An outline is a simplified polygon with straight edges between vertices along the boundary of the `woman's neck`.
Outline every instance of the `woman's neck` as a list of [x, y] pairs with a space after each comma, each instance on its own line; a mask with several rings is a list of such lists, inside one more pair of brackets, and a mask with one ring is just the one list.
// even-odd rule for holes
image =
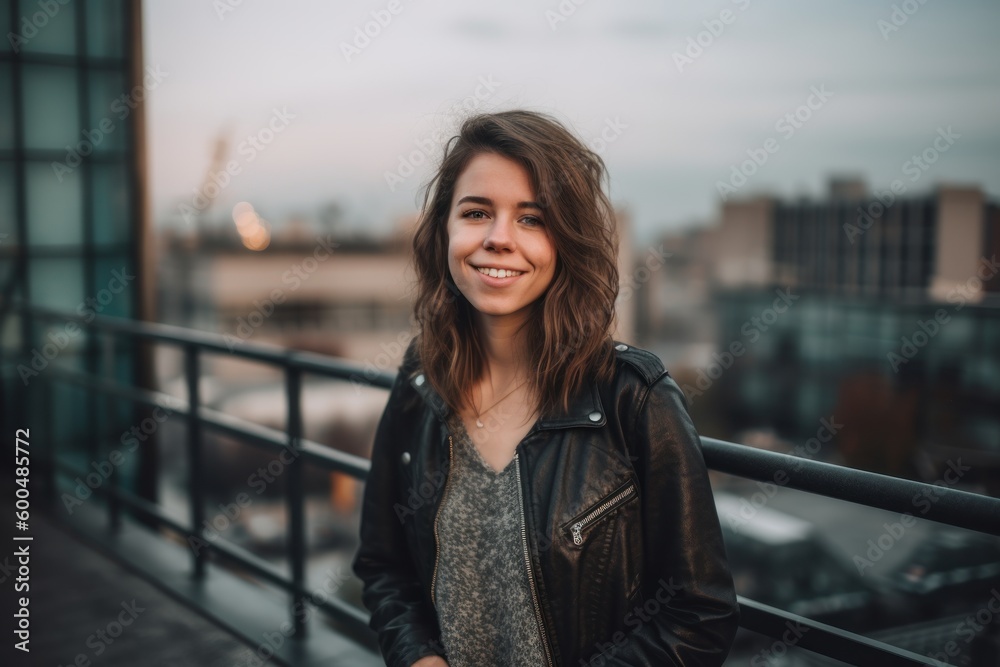
[[526, 343], [526, 319], [522, 317], [479, 315], [479, 322], [485, 357], [485, 378], [493, 388], [499, 389], [509, 385], [514, 381], [524, 377], [527, 369], [523, 367], [525, 355], [523, 353]]

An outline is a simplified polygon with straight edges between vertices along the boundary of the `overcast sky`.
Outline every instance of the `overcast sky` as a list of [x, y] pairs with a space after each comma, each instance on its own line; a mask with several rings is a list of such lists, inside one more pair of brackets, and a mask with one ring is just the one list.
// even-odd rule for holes
[[[389, 188], [385, 173], [399, 173], [400, 159], [460, 119], [453, 109], [479, 90], [479, 109], [527, 108], [551, 112], [599, 149], [611, 172], [613, 201], [632, 211], [637, 240], [647, 240], [657, 231], [713, 220], [720, 203], [718, 184], [771, 137], [773, 151], [736, 195], [768, 190], [782, 196], [823, 194], [830, 174], [860, 174], [877, 190], [902, 177], [912, 193], [945, 181], [980, 185], [994, 198], [1000, 193], [1000, 4], [994, 0], [910, 0], [650, 2], [510, 0], [499, 3], [400, 0], [394, 16], [388, 0], [330, 2], [323, 0], [145, 0], [144, 7], [145, 63], [166, 73], [148, 96], [154, 218], [159, 222], [177, 216], [180, 202], [190, 202], [210, 163], [213, 139], [224, 134], [240, 170], [218, 196], [212, 212], [223, 213], [244, 199], [277, 225], [289, 215], [314, 216], [325, 203], [340, 202], [353, 223], [387, 229], [393, 218], [416, 210], [418, 188], [429, 174], [426, 164]], [[908, 159], [933, 147], [939, 128], [951, 128], [952, 141], [915, 181], [905, 172]], [[387, 24], [348, 60], [344, 50], [376, 12]], [[243, 141], [270, 125], [281, 130], [259, 151]], [[814, 109], [798, 111], [804, 122], [777, 124], [810, 100]], [[700, 36], [701, 52], [687, 49]]]

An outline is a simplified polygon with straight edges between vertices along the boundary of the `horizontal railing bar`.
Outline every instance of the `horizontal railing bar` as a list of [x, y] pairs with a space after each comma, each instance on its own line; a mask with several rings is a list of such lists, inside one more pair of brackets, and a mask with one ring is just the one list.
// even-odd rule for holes
[[366, 458], [328, 447], [312, 440], [303, 439], [300, 441], [302, 453], [307, 461], [320, 465], [326, 469], [345, 473], [361, 481], [366, 481], [370, 468], [370, 460]]
[[[937, 662], [914, 662], [905, 650], [830, 626], [739, 596], [742, 627], [779, 640], [789, 629], [788, 622], [807, 628], [801, 639], [796, 638], [796, 643], [804, 648], [841, 660], [855, 659], [861, 655], [888, 666], [921, 664], [941, 665]], [[199, 544], [227, 560], [243, 567], [287, 592], [296, 588], [291, 580], [275, 567], [249, 551], [220, 536], [210, 540], [198, 536], [205, 541]], [[159, 506], [119, 488], [101, 486], [91, 490], [96, 493], [114, 495], [124, 504], [173, 531], [187, 541], [197, 534], [163, 513]], [[308, 597], [311, 603], [358, 630], [369, 632], [368, 614], [337, 598], [321, 599], [312, 591], [303, 588], [302, 594]], [[81, 476], [87, 474], [67, 462], [57, 459], [56, 465], [68, 474]]]
[[[86, 374], [57, 367], [53, 367], [46, 372], [69, 382], [149, 406], [162, 408], [179, 416], [188, 416], [187, 402], [166, 393], [130, 387], [121, 383], [93, 377]], [[202, 424], [272, 452], [278, 452], [287, 448], [287, 438], [285, 432], [202, 406], [199, 411], [198, 419]], [[315, 441], [302, 439], [302, 453], [306, 460], [327, 470], [342, 472], [362, 481], [366, 480], [370, 466], [368, 459], [341, 451]]]
[[[916, 497], [933, 494], [933, 503], [922, 505], [921, 515], [930, 520], [999, 536], [1000, 499], [938, 485], [903, 479], [702, 437], [701, 444], [707, 466], [714, 470], [889, 511], [914, 514]], [[13, 306], [43, 319], [69, 321], [101, 330], [232, 355], [261, 362], [387, 389], [391, 387], [397, 375], [383, 371], [368, 373], [356, 365], [313, 353], [296, 351], [168, 325], [101, 316], [86, 321], [85, 317], [17, 303]], [[944, 665], [936, 660], [739, 596], [743, 627], [779, 640], [790, 630], [789, 622], [806, 629], [795, 643], [808, 650], [848, 662], [861, 659], [883, 665]], [[247, 568], [285, 590], [297, 592], [339, 620], [359, 629], [368, 630], [368, 615], [340, 599], [320, 600], [310, 591], [301, 589], [267, 562], [219, 536], [205, 545], [220, 555]], [[161, 392], [129, 387], [119, 383], [56, 367], [52, 369], [54, 376], [129, 400], [187, 416], [188, 403]], [[288, 438], [284, 432], [201, 406], [195, 416], [197, 422], [274, 451], [287, 448]], [[338, 451], [311, 441], [302, 440], [302, 453], [318, 465], [366, 480], [370, 464], [367, 459]], [[121, 489], [97, 487], [93, 492], [110, 494], [143, 515], [188, 538], [197, 534], [165, 515], [157, 505]], [[55, 461], [59, 468], [78, 475], [87, 475], [64, 461]]]
[[273, 565], [246, 549], [235, 544], [223, 537], [218, 536], [210, 540], [205, 540], [208, 548], [225, 559], [247, 568], [264, 579], [288, 592], [292, 590], [291, 580]]
[[[160, 505], [151, 502], [113, 485], [102, 484], [96, 487], [87, 486], [92, 493], [113, 496], [121, 502], [127, 505], [148, 519], [152, 520], [159, 525], [165, 526], [176, 533], [184, 535], [189, 534], [189, 529], [165, 513]], [[68, 475], [84, 478], [93, 471], [81, 470], [65, 460], [55, 457], [54, 465]]]
[[136, 387], [129, 385], [61, 367], [53, 364], [45, 370], [45, 374], [51, 374], [59, 378], [78, 385], [150, 407], [159, 407], [166, 411], [182, 416], [187, 416], [187, 401], [163, 392]]
[[882, 667], [911, 667], [915, 665], [931, 665], [935, 667], [949, 667], [944, 663], [889, 644], [782, 610], [742, 596], [737, 596], [740, 607], [740, 625], [746, 629], [783, 641], [786, 647], [797, 646], [850, 664], [875, 665]]
[[339, 360], [315, 353], [295, 350], [263, 343], [246, 341], [217, 333], [196, 331], [168, 324], [147, 322], [99, 315], [89, 317], [36, 306], [28, 308], [19, 303], [13, 303], [14, 307], [41, 319], [69, 322], [107, 332], [119, 333], [176, 345], [194, 345], [205, 351], [227, 354], [283, 367], [290, 366], [306, 372], [381, 388], [391, 388], [396, 373], [384, 371], [367, 371], [356, 363]]
[[[290, 593], [296, 588], [291, 580], [271, 564], [244, 548], [221, 536], [209, 539], [199, 535], [164, 513], [161, 507], [124, 489], [102, 485], [90, 490], [94, 493], [113, 496], [138, 513], [177, 534], [190, 544], [189, 539], [196, 536], [203, 541], [200, 546], [216, 553], [227, 560], [242, 566], [269, 582]], [[303, 587], [302, 592], [315, 605], [324, 609], [341, 621], [370, 632], [367, 614], [339, 598], [321, 599], [313, 592]], [[68, 475], [83, 477], [90, 471], [83, 471], [66, 461], [57, 458], [56, 466]]]
[[[701, 437], [702, 451], [709, 468], [749, 479], [779, 484], [786, 487], [884, 510], [919, 515], [927, 519], [1000, 537], [1000, 499], [913, 480], [908, 480], [727, 442], [711, 438]], [[276, 452], [287, 447], [287, 437], [283, 431], [264, 426], [202, 406], [198, 419], [205, 425]], [[129, 388], [125, 385], [56, 367], [52, 369], [60, 377], [98, 390], [111, 392], [125, 399], [149, 403], [155, 399], [157, 405], [181, 414], [187, 414], [186, 403], [167, 394]], [[367, 459], [340, 451], [310, 440], [303, 440], [303, 453], [309, 461], [329, 470], [339, 471], [361, 480], [366, 480], [370, 464]], [[921, 503], [919, 513], [914, 497], [928, 497], [929, 493], [934, 502]], [[777, 480], [779, 471], [785, 476]]]
[[[850, 468], [709, 438], [702, 437], [702, 448], [707, 465], [714, 470], [764, 482], [778, 483], [782, 486], [894, 512], [917, 514], [927, 519], [1000, 537], [1000, 499], [947, 487]], [[919, 510], [913, 499], [931, 494], [931, 502], [922, 504]], [[780, 480], [776, 479], [779, 472], [784, 473]]]
[[[199, 411], [199, 421], [206, 426], [234, 436], [251, 438], [272, 451], [278, 452], [289, 449], [287, 434], [283, 431], [257, 424], [228, 414], [202, 407]], [[316, 464], [328, 470], [343, 472], [361, 480], [366, 479], [371, 464], [367, 459], [349, 454], [314, 441], [303, 439], [301, 443], [303, 456], [307, 462]]]

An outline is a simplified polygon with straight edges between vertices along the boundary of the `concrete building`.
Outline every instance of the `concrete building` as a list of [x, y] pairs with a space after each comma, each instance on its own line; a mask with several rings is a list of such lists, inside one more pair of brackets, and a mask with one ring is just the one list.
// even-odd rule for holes
[[[820, 417], [845, 416], [851, 424], [824, 455], [837, 455], [850, 465], [899, 475], [930, 476], [940, 463], [960, 454], [976, 462], [976, 483], [996, 485], [1000, 458], [1000, 269], [1000, 206], [976, 187], [942, 185], [929, 193], [902, 197], [887, 190], [870, 194], [855, 178], [833, 182], [827, 199], [785, 201], [766, 197], [730, 201], [721, 208], [718, 223], [663, 239], [673, 252], [668, 265], [645, 296], [640, 338], [661, 355], [686, 392], [700, 426], [716, 437], [739, 440], [765, 429], [792, 441], [813, 436]], [[775, 305], [782, 293], [787, 301]]]
[[[966, 291], [966, 284], [977, 272], [983, 259], [995, 253], [999, 236], [997, 203], [989, 201], [978, 187], [941, 185], [931, 194], [903, 197], [888, 190], [867, 195], [857, 182], [832, 181], [829, 199], [785, 201], [765, 197], [727, 202], [721, 210], [717, 251], [712, 263], [717, 284], [722, 288], [757, 287], [777, 284], [830, 293], [920, 301], [926, 299], [945, 302], [956, 289]], [[1000, 290], [1000, 280], [993, 276], [967, 294], [968, 301], [977, 302]]]

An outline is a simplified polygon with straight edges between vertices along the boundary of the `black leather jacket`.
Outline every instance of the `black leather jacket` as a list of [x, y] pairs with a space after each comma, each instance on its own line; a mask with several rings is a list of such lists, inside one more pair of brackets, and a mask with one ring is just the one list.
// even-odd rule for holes
[[[686, 399], [657, 356], [643, 349], [616, 343], [616, 375], [609, 385], [588, 384], [572, 398], [569, 410], [542, 415], [517, 448], [516, 469], [522, 493], [522, 537], [535, 614], [540, 623], [549, 666], [604, 665], [721, 665], [727, 655], [739, 623], [739, 609], [699, 440], [687, 410]], [[407, 667], [426, 654], [447, 656], [441, 643], [434, 598], [438, 551], [435, 521], [440, 501], [447, 490], [452, 441], [445, 421], [449, 408], [422, 374], [411, 342], [377, 428], [362, 510], [361, 545], [352, 567], [364, 583], [363, 596], [386, 663], [392, 667]]]

